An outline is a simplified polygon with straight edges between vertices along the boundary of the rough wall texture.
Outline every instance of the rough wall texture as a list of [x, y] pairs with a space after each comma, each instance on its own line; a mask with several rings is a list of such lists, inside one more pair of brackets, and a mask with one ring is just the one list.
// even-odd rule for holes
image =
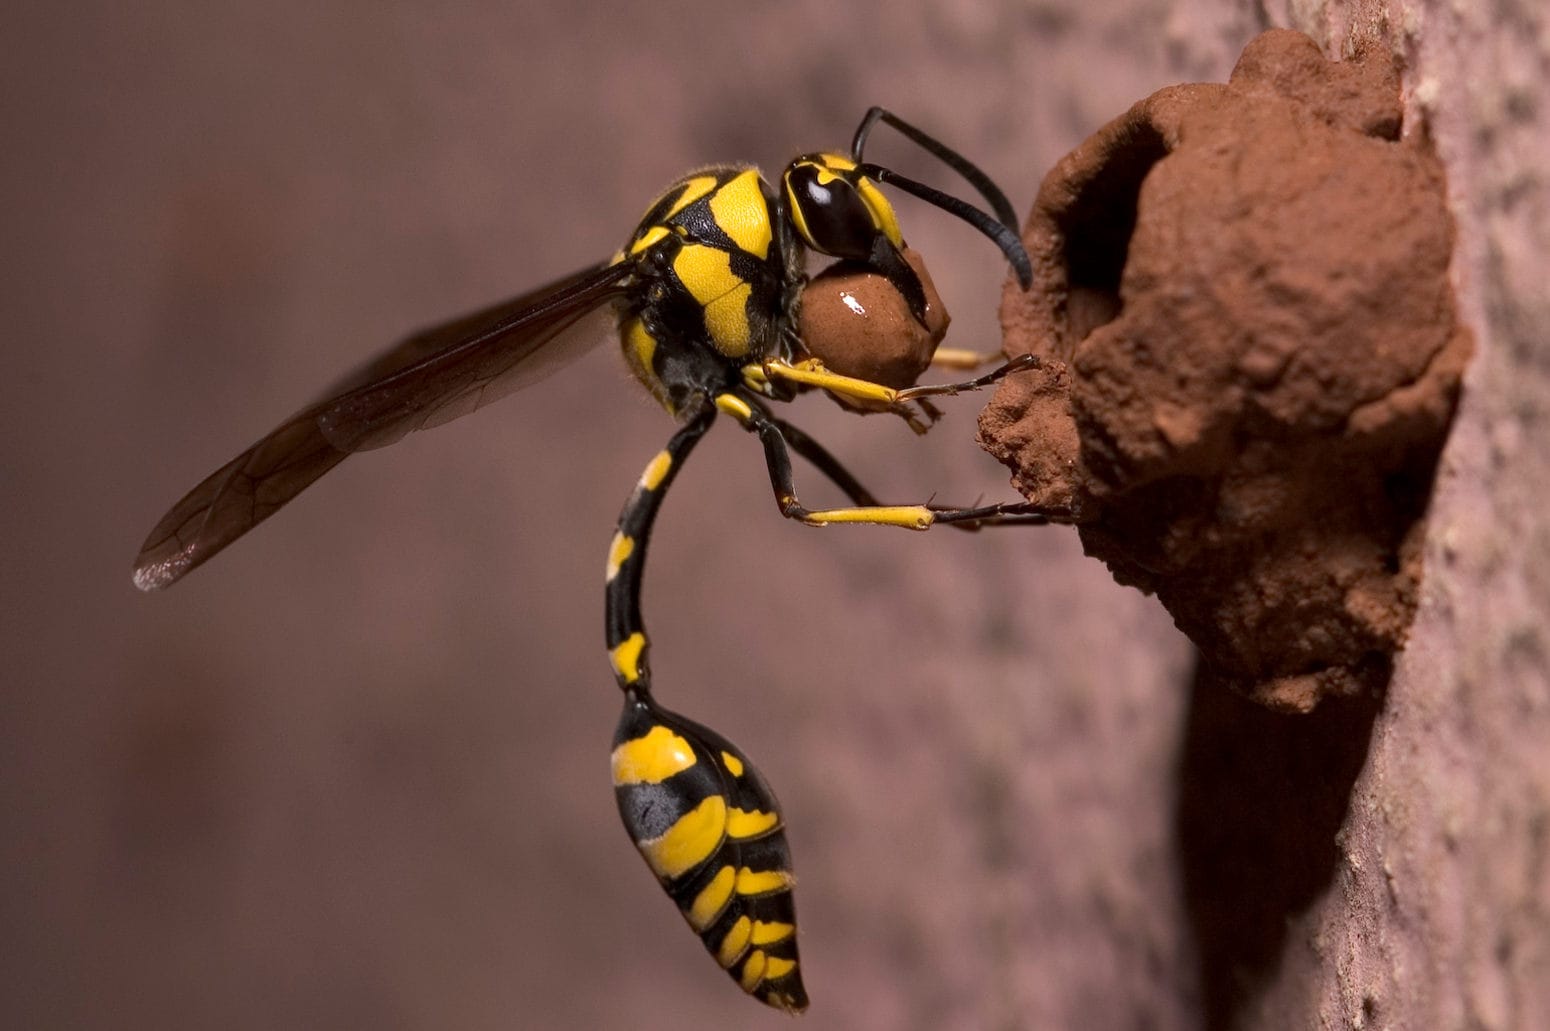
[[1459, 235], [1453, 267], [1459, 302], [1478, 344], [1431, 510], [1421, 604], [1411, 638], [1373, 723], [1367, 760], [1352, 785], [1348, 814], [1337, 838], [1341, 854], [1330, 886], [1290, 923], [1283, 963], [1245, 1015], [1250, 1026], [1539, 1028], [1550, 1024], [1550, 748], [1550, 558], [1550, 524], [1543, 501], [1550, 486], [1550, 454], [1544, 446], [1550, 367], [1545, 360], [1550, 304], [1544, 284], [1550, 264], [1550, 105], [1550, 25], [1543, 5], [1526, 0], [1489, 5], [1427, 3], [1295, 5], [1285, 13], [1339, 54], [1375, 40], [1403, 57], [1408, 111], [1423, 120], [1443, 160]]
[[[1070, 506], [1088, 553], [1106, 562], [1118, 580], [1158, 596], [1218, 679], [1274, 707], [1307, 710], [1327, 695], [1381, 690], [1412, 621], [1422, 569], [1420, 544], [1437, 458], [1452, 418], [1471, 338], [1457, 319], [1449, 275], [1453, 238], [1441, 167], [1422, 136], [1403, 139], [1397, 68], [1388, 51], [1370, 47], [1345, 62], [1327, 61], [1309, 36], [1285, 29], [1264, 33], [1247, 46], [1227, 83], [1171, 86], [1140, 102], [1059, 161], [1045, 178], [1023, 234], [1036, 270], [1031, 290], [1008, 284], [1002, 310], [1007, 355], [1033, 352], [1071, 368], [1006, 379], [981, 417], [982, 439], [1033, 501]], [[1070, 435], [1050, 424], [1074, 419], [1078, 448], [1067, 450]], [[1070, 395], [1052, 389], [1051, 376], [1065, 376]]]
[[[1259, 4], [1040, 0], [1034, 3], [740, 5], [670, 2], [605, 13], [543, 5], [95, 4], [17, 11], [0, 82], [8, 221], [0, 283], [12, 342], [0, 388], [0, 528], [7, 543], [0, 625], [7, 665], [0, 739], [0, 1023], [8, 1027], [792, 1027], [758, 1011], [707, 962], [618, 829], [607, 786], [606, 745], [618, 711], [597, 628], [604, 550], [622, 497], [670, 427], [602, 352], [522, 398], [345, 466], [246, 542], [160, 599], [135, 593], [126, 565], [145, 528], [174, 496], [384, 340], [608, 255], [655, 190], [688, 167], [733, 158], [777, 166], [802, 148], [843, 144], [866, 106], [883, 102], [949, 137], [1025, 204], [1043, 171], [1110, 117], [1169, 83], [1221, 80], [1266, 18]], [[667, 502], [645, 590], [662, 695], [737, 737], [774, 781], [791, 818], [814, 1028], [1186, 1028], [1200, 1026], [1544, 1026], [1546, 619], [1544, 397], [1544, 24], [1535, 2], [1474, 12], [1436, 2], [1388, 17], [1335, 5], [1271, 11], [1342, 50], [1350, 33], [1384, 29], [1409, 59], [1406, 93], [1435, 127], [1459, 226], [1458, 295], [1479, 346], [1440, 481], [1418, 619], [1383, 706], [1354, 701], [1297, 721], [1191, 685], [1191, 650], [1156, 603], [1116, 584], [1066, 530], [953, 536], [807, 530], [779, 524], [750, 442], [731, 432], [707, 441]], [[1005, 476], [973, 447], [972, 402], [962, 400], [923, 442], [899, 424], [808, 405], [793, 413], [890, 500], [1001, 498]], [[954, 316], [948, 342], [990, 348], [1001, 268], [990, 247], [961, 226], [911, 207], [902, 216]]]

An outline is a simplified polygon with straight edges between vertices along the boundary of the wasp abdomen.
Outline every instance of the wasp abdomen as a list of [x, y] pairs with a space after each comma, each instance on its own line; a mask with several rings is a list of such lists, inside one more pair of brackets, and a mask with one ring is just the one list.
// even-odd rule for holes
[[641, 692], [629, 693], [615, 739], [611, 762], [618, 806], [626, 828], [647, 863], [709, 951], [747, 993], [772, 1006], [796, 1012], [808, 1005], [798, 963], [790, 855], [777, 802], [770, 788], [747, 757], [714, 731], [661, 708]]

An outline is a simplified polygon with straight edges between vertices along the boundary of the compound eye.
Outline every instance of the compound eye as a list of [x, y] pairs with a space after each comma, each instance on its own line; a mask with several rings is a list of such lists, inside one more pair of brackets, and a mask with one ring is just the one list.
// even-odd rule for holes
[[853, 185], [846, 179], [812, 164], [799, 164], [789, 168], [784, 178], [795, 225], [807, 244], [818, 252], [841, 259], [866, 260], [871, 254], [873, 242], [880, 233], [870, 210]]

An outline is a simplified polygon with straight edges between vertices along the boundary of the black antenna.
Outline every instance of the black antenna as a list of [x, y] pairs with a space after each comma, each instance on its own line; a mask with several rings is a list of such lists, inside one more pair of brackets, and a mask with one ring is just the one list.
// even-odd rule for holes
[[1002, 252], [1013, 268], [1023, 289], [1028, 289], [1032, 282], [1031, 261], [1015, 230], [967, 202], [905, 177], [881, 166], [863, 162], [857, 167], [860, 174], [875, 181], [892, 185], [950, 213], [967, 222], [993, 241]]
[[[963, 156], [882, 107], [874, 106], [864, 116], [853, 138], [850, 157], [857, 162], [859, 173], [880, 183], [888, 183], [964, 220], [994, 242], [1013, 268], [1023, 289], [1028, 289], [1032, 282], [1031, 262], [1020, 240], [1014, 211], [1006, 196], [985, 173]], [[995, 217], [967, 202], [875, 164], [864, 162], [861, 156], [872, 127], [879, 121], [892, 127], [956, 171], [979, 192], [996, 212]]]
[[1015, 212], [1005, 195], [986, 174], [966, 158], [891, 112], [879, 106], [873, 106], [864, 116], [854, 135], [851, 147], [851, 158], [859, 164], [863, 162], [863, 148], [873, 126], [880, 121], [892, 127], [956, 171], [979, 192], [994, 210], [999, 222], [1014, 231], [1018, 228]]

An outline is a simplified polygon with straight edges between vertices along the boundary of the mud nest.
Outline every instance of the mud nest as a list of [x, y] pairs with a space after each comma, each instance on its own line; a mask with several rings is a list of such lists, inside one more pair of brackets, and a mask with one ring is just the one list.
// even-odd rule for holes
[[1398, 74], [1389, 55], [1371, 52], [1335, 64], [1301, 33], [1274, 30], [1248, 45], [1227, 84], [1184, 85], [1161, 90], [1106, 126], [1059, 162], [1045, 179], [1023, 234], [1036, 271], [1031, 291], [1008, 287], [1002, 310], [1006, 354], [1040, 353], [1048, 366], [1005, 382], [981, 417], [981, 444], [1013, 470], [1013, 484], [1033, 502], [1073, 510], [1087, 552], [1104, 560], [1119, 581], [1155, 593], [1198, 647], [1211, 673], [1270, 706], [1307, 710], [1325, 696], [1381, 685], [1412, 621], [1421, 574], [1421, 533], [1437, 461], [1455, 406], [1471, 340], [1458, 322], [1448, 274], [1453, 238], [1440, 166], [1420, 132], [1404, 133]]

